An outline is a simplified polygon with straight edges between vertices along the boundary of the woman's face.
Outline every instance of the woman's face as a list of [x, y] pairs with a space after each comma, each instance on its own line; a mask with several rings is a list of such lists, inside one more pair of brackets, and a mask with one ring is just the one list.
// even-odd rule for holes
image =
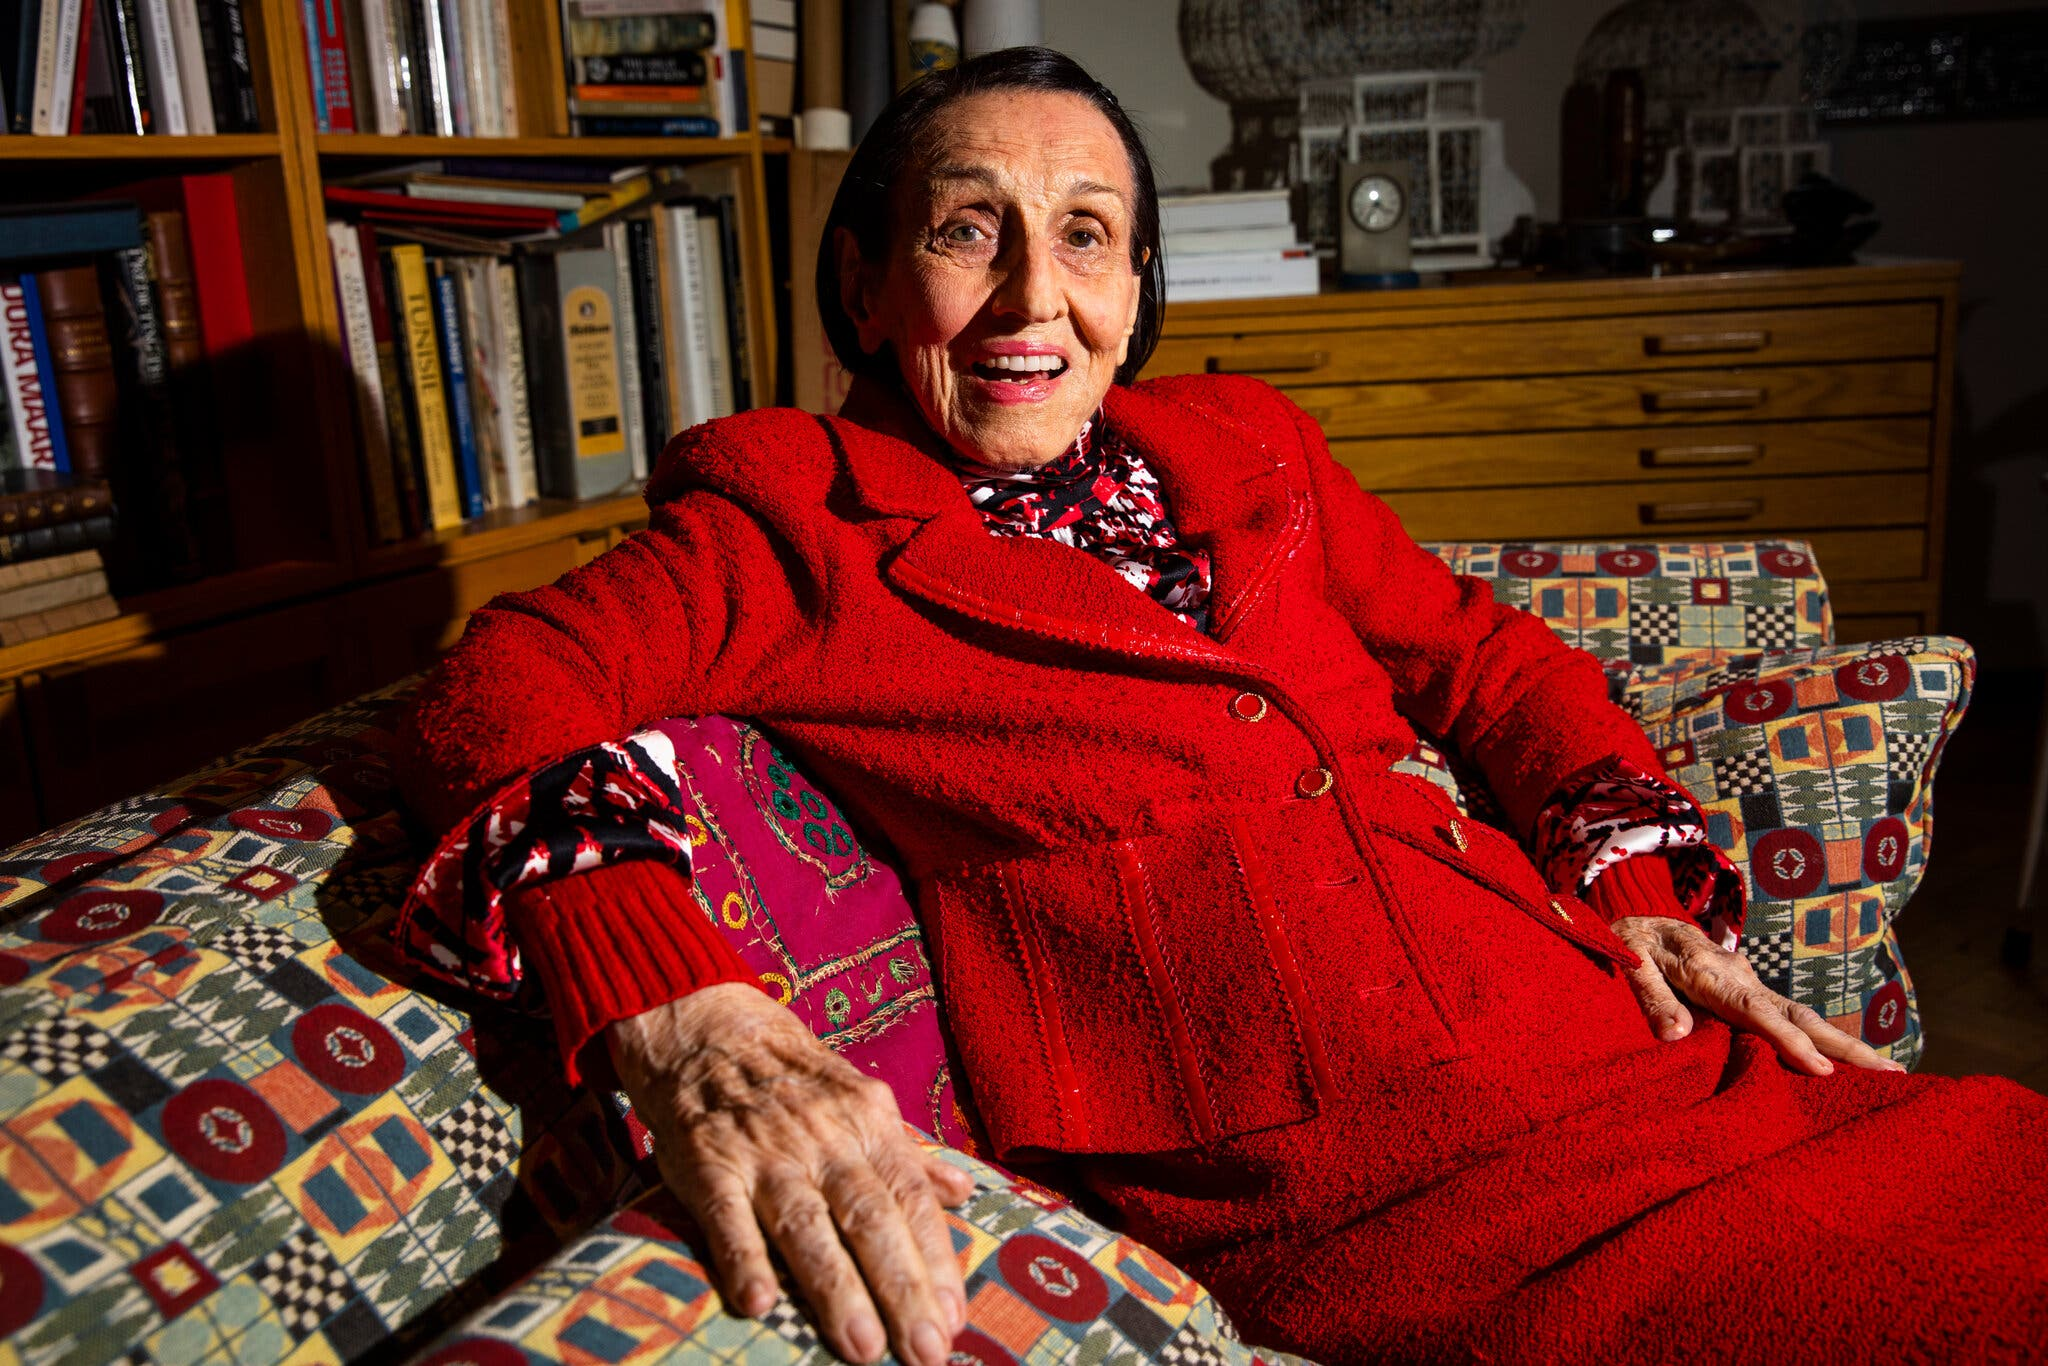
[[991, 468], [1034, 469], [1059, 455], [1099, 405], [1128, 349], [1140, 300], [1140, 276], [1133, 270], [1134, 189], [1129, 161], [1116, 130], [1085, 98], [1065, 93], [1000, 91], [965, 98], [945, 109], [923, 155], [906, 171], [895, 191], [888, 253], [881, 261], [861, 262], [852, 234], [842, 228], [838, 242], [843, 299], [867, 352], [891, 342], [908, 389], [929, 425], [964, 457]]

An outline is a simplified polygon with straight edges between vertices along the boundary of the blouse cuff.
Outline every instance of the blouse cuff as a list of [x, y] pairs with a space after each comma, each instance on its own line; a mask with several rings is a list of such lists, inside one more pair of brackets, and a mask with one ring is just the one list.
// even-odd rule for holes
[[681, 998], [703, 987], [731, 982], [756, 983], [756, 977], [693, 901], [688, 878], [665, 864], [633, 860], [522, 888], [507, 898], [508, 919], [526, 964], [539, 975], [551, 1011], [563, 1064], [572, 1085], [591, 1070], [607, 1076], [610, 1068], [599, 1058], [584, 1058], [584, 1050], [608, 1025]]

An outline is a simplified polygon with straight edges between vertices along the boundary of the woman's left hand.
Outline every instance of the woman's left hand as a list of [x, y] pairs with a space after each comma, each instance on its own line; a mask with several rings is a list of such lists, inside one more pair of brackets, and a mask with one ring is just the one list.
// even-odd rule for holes
[[1833, 1072], [1835, 1060], [1872, 1070], [1905, 1071], [1904, 1066], [1880, 1056], [1871, 1047], [1828, 1023], [1817, 1011], [1763, 987], [1743, 953], [1719, 948], [1692, 922], [1663, 917], [1639, 916], [1616, 920], [1610, 928], [1642, 961], [1640, 966], [1624, 972], [1655, 1037], [1668, 1042], [1688, 1036], [1694, 1020], [1680, 995], [1738, 1028], [1759, 1034], [1771, 1041], [1785, 1060], [1801, 1070], [1820, 1076]]

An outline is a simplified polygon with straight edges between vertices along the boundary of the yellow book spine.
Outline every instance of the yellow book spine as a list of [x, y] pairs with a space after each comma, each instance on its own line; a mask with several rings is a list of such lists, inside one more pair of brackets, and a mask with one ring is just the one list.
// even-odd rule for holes
[[438, 347], [436, 322], [422, 246], [407, 243], [392, 250], [410, 357], [413, 393], [421, 437], [421, 459], [428, 488], [430, 520], [435, 530], [461, 525], [463, 516]]

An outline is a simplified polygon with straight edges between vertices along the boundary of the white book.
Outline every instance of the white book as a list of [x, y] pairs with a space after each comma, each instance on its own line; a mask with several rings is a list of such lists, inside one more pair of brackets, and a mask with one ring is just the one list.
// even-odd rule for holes
[[457, 0], [457, 6], [466, 104], [473, 136], [496, 137], [505, 135], [498, 125], [499, 105], [494, 87], [502, 83], [493, 68], [487, 0]]
[[714, 416], [729, 416], [736, 411], [730, 336], [726, 323], [727, 310], [720, 222], [714, 214], [699, 214], [698, 229], [700, 270], [706, 306], [708, 353]]
[[23, 288], [17, 279], [0, 280], [0, 371], [4, 371], [5, 393], [0, 398], [10, 410], [15, 436], [15, 462], [22, 468], [54, 470], [56, 464], [48, 414], [55, 401], [53, 384], [38, 374]]
[[215, 134], [217, 126], [206, 69], [196, 0], [171, 0], [170, 9], [176, 63], [185, 104], [187, 131], [194, 136], [210, 136]]
[[575, 212], [584, 208], [589, 197], [571, 192], [517, 189], [506, 187], [437, 181], [427, 183], [407, 182], [402, 185], [403, 192], [411, 197], [511, 206], [536, 207]]
[[669, 226], [665, 244], [669, 252], [670, 322], [677, 336], [678, 378], [675, 424], [679, 431], [711, 419], [713, 413], [703, 286], [700, 272], [696, 209], [688, 205], [671, 205], [663, 210]]
[[406, 131], [400, 95], [398, 62], [400, 58], [387, 0], [362, 0], [361, 9], [365, 57], [369, 70], [366, 74], [365, 88], [353, 91], [359, 118], [368, 123], [368, 131], [382, 135], [400, 135]]
[[45, 0], [40, 14], [31, 113], [30, 131], [36, 134], [62, 136], [69, 132], [70, 96], [73, 84], [82, 7], [81, 0]]
[[507, 475], [509, 503], [517, 508], [533, 501], [538, 493], [537, 455], [532, 430], [516, 273], [511, 263], [496, 261], [491, 263], [495, 295], [495, 322], [500, 335], [500, 352], [506, 357], [505, 402], [500, 406], [501, 446], [507, 451]]
[[[438, 14], [442, 45], [441, 62], [450, 106], [453, 129], [456, 136], [475, 136], [476, 130], [471, 114], [469, 97], [470, 79], [466, 58], [466, 37], [462, 20], [463, 0], [438, 0]], [[433, 0], [428, 0], [427, 9], [437, 9]]]
[[190, 131], [183, 96], [169, 0], [138, 0], [138, 10], [150, 87], [150, 98], [156, 117], [156, 132], [182, 136]]
[[491, 86], [497, 101], [495, 118], [499, 136], [518, 137], [520, 128], [509, 9], [511, 0], [480, 0], [484, 7], [490, 54]]
[[766, 23], [793, 29], [798, 26], [798, 0], [755, 0], [751, 6], [751, 19], [757, 23]]
[[1292, 223], [1264, 227], [1186, 232], [1165, 235], [1162, 242], [1163, 254], [1169, 258], [1179, 255], [1197, 255], [1248, 250], [1266, 250], [1299, 246]]
[[644, 480], [648, 474], [647, 444], [644, 420], [643, 381], [637, 342], [639, 332], [627, 229], [625, 223], [610, 221], [603, 226], [603, 241], [613, 260], [619, 316], [620, 362], [626, 432], [634, 479]]
[[1165, 292], [1168, 303], [1195, 302], [1205, 300], [1314, 295], [1319, 289], [1318, 259], [1312, 254], [1284, 257], [1274, 254], [1269, 259], [1235, 262], [1222, 257], [1194, 258], [1209, 264], [1177, 272], [1169, 261]]
[[764, 23], [756, 19], [752, 26], [756, 60], [762, 59], [792, 62], [797, 61], [797, 38], [794, 30]]
[[1159, 202], [1162, 234], [1178, 235], [1184, 232], [1274, 226], [1291, 226], [1290, 193], [1285, 189], [1177, 196], [1162, 196]]
[[508, 455], [501, 445], [498, 410], [502, 402], [504, 359], [498, 349], [498, 331], [492, 316], [495, 305], [495, 285], [490, 272], [491, 259], [482, 257], [453, 258], [448, 266], [456, 281], [472, 414], [472, 424], [487, 509], [509, 507]]
[[327, 231], [333, 258], [343, 334], [362, 444], [361, 456], [372, 492], [371, 511], [380, 540], [397, 540], [405, 534], [396, 501], [385, 395], [377, 356], [365, 273], [357, 230], [346, 222], [329, 222]]

